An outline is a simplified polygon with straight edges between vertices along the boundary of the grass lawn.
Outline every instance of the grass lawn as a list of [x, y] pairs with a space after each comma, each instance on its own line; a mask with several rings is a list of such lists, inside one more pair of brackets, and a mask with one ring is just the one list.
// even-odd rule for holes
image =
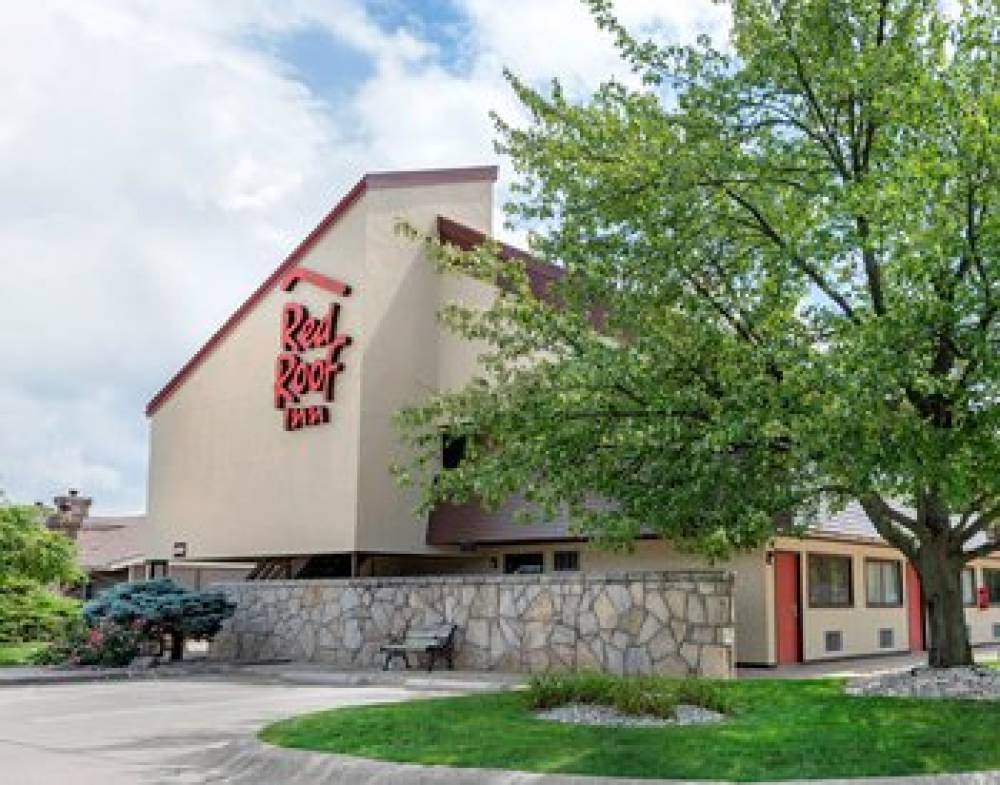
[[19, 643], [17, 644], [0, 644], [0, 667], [8, 667], [30, 665], [30, 657], [36, 652], [44, 648], [46, 644], [42, 643]]
[[527, 695], [519, 692], [412, 701], [398, 704], [329, 711], [285, 720], [266, 727], [259, 736], [265, 741], [289, 747], [344, 753], [391, 761], [609, 776], [753, 780], [915, 774], [1000, 768], [1000, 702], [982, 702], [848, 697], [842, 694], [842, 680], [806, 681], [751, 680], [725, 683], [724, 688], [733, 701], [734, 717], [723, 725], [656, 728], [601, 728], [566, 725], [534, 719], [527, 709]]

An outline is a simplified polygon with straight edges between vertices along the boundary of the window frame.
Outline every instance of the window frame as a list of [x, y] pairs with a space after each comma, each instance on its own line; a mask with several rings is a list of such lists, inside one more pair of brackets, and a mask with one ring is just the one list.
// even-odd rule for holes
[[[975, 608], [978, 604], [978, 584], [976, 567], [969, 566], [962, 569], [960, 589], [961, 587], [963, 606], [967, 608]], [[965, 595], [966, 584], [965, 579], [966, 574], [971, 574], [971, 595], [967, 598]]]
[[465, 459], [468, 452], [468, 438], [466, 434], [453, 435], [444, 430], [441, 434], [441, 447], [440, 462], [442, 471], [452, 471], [458, 468]]
[[[899, 560], [875, 557], [866, 557], [864, 561], [864, 576], [866, 607], [873, 608], [900, 608], [904, 607], [903, 586], [903, 575], [902, 564]], [[897, 588], [898, 602], [872, 601], [869, 592], [869, 578], [868, 569], [874, 565], [878, 565], [880, 569], [880, 588], [884, 588], [881, 569], [886, 565], [894, 566], [897, 580]]]
[[[580, 572], [580, 551], [575, 549], [562, 549], [558, 550], [554, 550], [552, 556], [552, 572], [562, 572], [567, 573]], [[562, 556], [571, 556], [574, 563], [573, 567], [559, 567], [559, 558]]]
[[[991, 568], [981, 567], [982, 577], [982, 586], [987, 589], [987, 598], [990, 606], [1000, 606], [1000, 568]], [[990, 577], [995, 576], [995, 584], [991, 585]]]
[[[546, 570], [546, 563], [544, 551], [526, 551], [524, 552], [509, 552], [503, 554], [503, 567], [502, 571], [504, 575], [537, 575], [544, 574]], [[508, 570], [508, 560], [530, 558], [535, 559], [532, 557], [538, 557], [538, 571], [533, 570], [522, 572], [518, 570]]]
[[[853, 569], [854, 561], [853, 555], [837, 553], [815, 552], [808, 552], [806, 556], [806, 600], [810, 609], [852, 609], [856, 607], [855, 578]], [[848, 562], [848, 603], [822, 602], [814, 602], [813, 588], [812, 563], [814, 559], [819, 560], [842, 560]]]

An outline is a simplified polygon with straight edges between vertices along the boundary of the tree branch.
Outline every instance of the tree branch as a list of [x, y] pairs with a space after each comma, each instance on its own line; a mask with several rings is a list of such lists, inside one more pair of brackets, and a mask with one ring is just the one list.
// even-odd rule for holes
[[916, 542], [922, 527], [917, 520], [904, 515], [890, 506], [880, 495], [873, 493], [862, 495], [858, 500], [880, 535], [888, 542], [898, 548], [910, 559], [915, 559], [917, 555], [917, 547]]
[[[861, 323], [855, 312], [844, 296], [832, 288], [819, 271], [814, 266], [794, 253], [790, 252], [785, 241], [777, 232], [758, 208], [743, 196], [726, 185], [722, 184], [722, 190], [734, 201], [752, 215], [761, 232], [767, 237], [780, 249], [788, 255], [793, 264], [801, 270], [832, 302], [836, 303], [847, 318], [856, 323]], [[719, 185], [714, 180], [712, 184]]]

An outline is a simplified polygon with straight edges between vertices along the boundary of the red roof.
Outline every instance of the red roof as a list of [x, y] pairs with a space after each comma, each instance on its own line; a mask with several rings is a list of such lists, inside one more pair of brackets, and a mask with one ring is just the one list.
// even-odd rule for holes
[[269, 291], [278, 284], [283, 274], [297, 263], [338, 220], [356, 202], [369, 190], [406, 187], [437, 185], [487, 180], [496, 181], [498, 167], [492, 166], [383, 172], [368, 173], [362, 177], [266, 280], [249, 297], [146, 405], [146, 416], [152, 416], [172, 394]]

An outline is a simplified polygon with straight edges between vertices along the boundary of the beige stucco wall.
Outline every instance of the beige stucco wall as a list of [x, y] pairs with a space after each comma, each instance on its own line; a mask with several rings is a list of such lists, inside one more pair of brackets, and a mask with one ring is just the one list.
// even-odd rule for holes
[[[279, 349], [280, 312], [291, 296], [275, 287], [207, 357], [151, 418], [148, 502], [152, 557], [169, 555], [174, 541], [186, 541], [190, 558], [216, 558], [346, 550], [353, 548], [357, 503], [358, 447], [360, 439], [360, 359], [356, 345], [344, 350], [345, 372], [338, 376], [329, 425], [288, 433], [272, 400], [274, 366]], [[342, 217], [308, 253], [302, 265], [356, 286], [359, 294], [344, 299], [338, 328], [363, 342], [362, 299], [366, 284], [365, 205], [363, 200]], [[315, 287], [299, 284], [293, 296], [321, 316], [332, 297]]]
[[[995, 604], [987, 609], [980, 609], [976, 607], [966, 609], [966, 620], [970, 630], [970, 638], [973, 645], [1000, 644], [1000, 636], [996, 635], [995, 625], [1000, 625], [1000, 605]], [[969, 565], [976, 570], [976, 587], [984, 586], [982, 569], [1000, 570], [1000, 558], [978, 559]]]
[[393, 229], [401, 217], [426, 234], [435, 234], [437, 216], [444, 215], [485, 233], [491, 232], [492, 183], [474, 183], [415, 188], [394, 188], [372, 192], [367, 197], [368, 290], [364, 302], [365, 341], [362, 354], [361, 380], [362, 392], [358, 526], [356, 537], [356, 550], [383, 553], [424, 553], [441, 551], [426, 545], [426, 517], [413, 513], [419, 499], [415, 491], [401, 489], [390, 475], [390, 467], [406, 459], [392, 417], [403, 407], [421, 402], [439, 389], [439, 372], [443, 368], [467, 382], [476, 368], [475, 354], [454, 355], [441, 345], [447, 337], [436, 320], [443, 289], [451, 279], [437, 274], [419, 244], [397, 235]]
[[[888, 651], [908, 651], [909, 644], [905, 563], [903, 567], [903, 606], [896, 608], [869, 608], [866, 602], [865, 579], [865, 558], [896, 559], [903, 563], [903, 557], [892, 549], [880, 546], [812, 539], [776, 538], [775, 550], [800, 552], [801, 556], [802, 624], [803, 658], [807, 661], [811, 660], [880, 653]], [[843, 555], [852, 557], [853, 594], [853, 608], [812, 608], [809, 604], [808, 581], [808, 557], [810, 553]], [[843, 651], [832, 653], [825, 652], [825, 635], [827, 631], [841, 631], [843, 635]], [[893, 630], [894, 646], [886, 651], [878, 647], [878, 630], [888, 628]], [[773, 616], [773, 602], [768, 611]]]
[[[346, 370], [337, 378], [330, 424], [288, 433], [272, 401], [273, 368], [279, 349], [279, 322], [282, 305], [293, 298], [306, 304], [314, 315], [323, 315], [333, 296], [303, 283], [291, 295], [275, 288], [264, 296], [151, 417], [148, 499], [151, 558], [165, 558], [176, 541], [186, 541], [188, 558], [205, 559], [275, 556], [359, 550], [418, 553], [434, 551], [425, 544], [425, 521], [414, 514], [415, 497], [400, 490], [388, 469], [400, 456], [391, 416], [400, 407], [437, 389], [440, 330], [435, 319], [441, 284], [417, 243], [398, 237], [394, 227], [401, 218], [430, 233], [439, 213], [489, 233], [492, 213], [492, 182], [482, 181], [416, 187], [371, 189], [330, 227], [299, 264], [344, 281], [356, 289], [342, 304], [339, 329], [352, 335], [354, 343], [341, 354]], [[470, 355], [448, 359], [449, 376], [471, 375]]]
[[[883, 653], [909, 650], [909, 634], [908, 607], [910, 599], [906, 580], [905, 559], [901, 553], [889, 546], [848, 541], [788, 538], [777, 538], [774, 544], [776, 550], [794, 551], [801, 554], [802, 619], [803, 657], [806, 661]], [[808, 553], [826, 553], [851, 557], [854, 593], [853, 608], [810, 608], [808, 597]], [[903, 571], [903, 606], [896, 608], [868, 607], [867, 602], [865, 576], [865, 559], [899, 560]], [[968, 608], [965, 614], [970, 625], [973, 646], [1000, 642], [993, 634], [993, 624], [1000, 623], [1000, 605], [984, 610]], [[843, 632], [844, 651], [829, 653], [825, 651], [825, 632], [838, 630]], [[894, 645], [891, 649], [879, 648], [878, 631], [885, 628], [893, 629]], [[1000, 559], [974, 561], [976, 567], [995, 565], [1000, 569]], [[774, 607], [772, 598], [765, 609], [773, 621]], [[982, 585], [981, 571], [977, 574], [978, 584]]]

